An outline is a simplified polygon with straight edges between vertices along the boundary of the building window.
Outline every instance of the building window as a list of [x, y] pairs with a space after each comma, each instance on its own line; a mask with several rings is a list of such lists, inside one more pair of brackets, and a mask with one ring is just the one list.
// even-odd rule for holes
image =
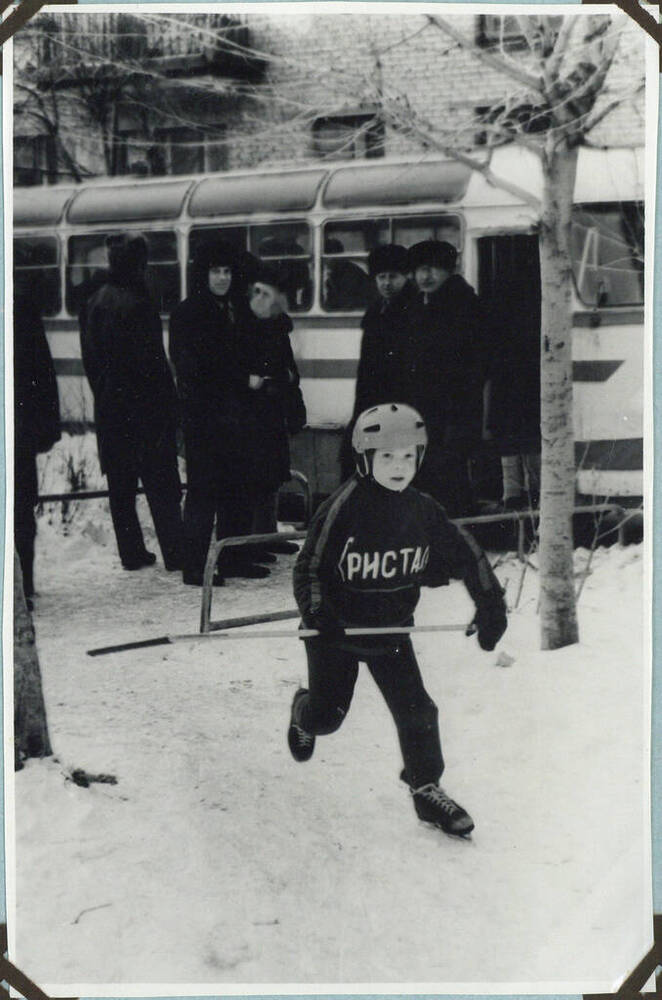
[[146, 175], [148, 172], [146, 156], [146, 143], [140, 139], [142, 134], [137, 128], [130, 130], [119, 130], [116, 136], [115, 149], [115, 174], [119, 176], [128, 174], [139, 175]]
[[14, 185], [20, 186], [36, 185], [46, 183], [54, 183], [57, 179], [57, 161], [54, 137], [47, 135], [37, 135], [33, 136], [14, 136]]
[[149, 152], [151, 174], [185, 174], [221, 171], [228, 167], [226, 128], [222, 125], [213, 125], [205, 131], [185, 126], [157, 129], [155, 133], [155, 142]]
[[314, 153], [321, 158], [348, 159], [362, 159], [384, 157], [385, 130], [383, 121], [374, 114], [346, 115], [322, 117], [315, 120], [312, 127], [312, 144]]
[[533, 134], [546, 132], [552, 125], [551, 116], [549, 110], [529, 104], [523, 104], [506, 110], [504, 105], [474, 107], [474, 111], [478, 128], [474, 138], [475, 145], [480, 146], [500, 144], [509, 141], [509, 136], [518, 132], [526, 134]]
[[[514, 15], [501, 16], [497, 15], [478, 15], [476, 26], [476, 38], [477, 44], [483, 47], [497, 47], [508, 50], [517, 50], [529, 47], [529, 42], [522, 33], [518, 17]], [[562, 20], [562, 15], [557, 16], [545, 16], [544, 20], [547, 38], [542, 27], [538, 23], [538, 39], [541, 45], [547, 47], [553, 40]], [[536, 21], [534, 17], [531, 21], [531, 26], [535, 37]], [[548, 37], [551, 32], [552, 38]]]

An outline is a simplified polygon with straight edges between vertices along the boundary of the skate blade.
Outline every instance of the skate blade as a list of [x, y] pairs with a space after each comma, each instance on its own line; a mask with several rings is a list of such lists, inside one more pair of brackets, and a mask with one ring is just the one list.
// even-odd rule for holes
[[440, 831], [452, 839], [464, 841], [472, 841], [472, 833], [475, 828], [473, 827], [465, 832], [454, 833], [443, 828], [440, 824], [425, 820], [420, 820], [420, 822], [431, 829]]

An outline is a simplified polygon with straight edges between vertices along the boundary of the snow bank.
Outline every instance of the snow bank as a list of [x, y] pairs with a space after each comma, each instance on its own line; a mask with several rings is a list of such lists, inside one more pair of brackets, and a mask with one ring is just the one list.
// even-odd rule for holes
[[[292, 695], [305, 676], [303, 652], [296, 639], [188, 642], [92, 659], [86, 649], [134, 638], [197, 630], [200, 592], [158, 567], [130, 574], [121, 569], [103, 504], [77, 514], [75, 529], [64, 536], [56, 518], [42, 518], [38, 535], [36, 627], [55, 760], [31, 762], [15, 778], [16, 855], [13, 960], [48, 992], [65, 996], [255, 992], [401, 992], [415, 984], [423, 992], [585, 993], [610, 991], [643, 955], [651, 942], [649, 844], [644, 720], [650, 679], [642, 639], [642, 547], [596, 550], [580, 603], [580, 645], [550, 654], [539, 651], [536, 571], [530, 568], [507, 634], [496, 652], [487, 655], [462, 634], [422, 635], [415, 640], [425, 681], [440, 710], [447, 788], [471, 813], [477, 825], [471, 842], [456, 841], [418, 822], [399, 774], [400, 763], [394, 726], [367, 672], [360, 673], [354, 703], [341, 732], [319, 740], [313, 760], [298, 766], [288, 755], [285, 734]], [[291, 557], [281, 557], [268, 581], [235, 581], [214, 594], [213, 617], [291, 607]], [[472, 610], [462, 586], [425, 593], [417, 622], [468, 621]], [[510, 556], [496, 570], [513, 600], [523, 568]], [[116, 776], [117, 784], [75, 785], [69, 777], [75, 768]], [[511, 666], [497, 666], [499, 651], [510, 654]], [[576, 566], [580, 573], [590, 554], [579, 551]]]

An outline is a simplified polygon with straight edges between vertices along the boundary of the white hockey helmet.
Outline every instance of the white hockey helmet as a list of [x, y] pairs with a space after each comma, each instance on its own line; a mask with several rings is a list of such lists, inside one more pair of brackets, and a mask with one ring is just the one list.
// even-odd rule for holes
[[375, 450], [389, 450], [408, 447], [416, 447], [417, 455], [417, 469], [421, 465], [428, 439], [424, 420], [414, 408], [406, 404], [396, 403], [387, 403], [372, 407], [360, 414], [355, 423], [352, 435], [352, 447], [358, 473], [363, 477], [371, 474], [372, 456]]

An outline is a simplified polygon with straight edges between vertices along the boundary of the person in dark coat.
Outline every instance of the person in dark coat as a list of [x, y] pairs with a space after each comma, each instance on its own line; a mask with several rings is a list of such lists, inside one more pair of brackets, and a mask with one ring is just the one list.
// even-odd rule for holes
[[37, 455], [48, 451], [60, 438], [59, 399], [55, 371], [38, 305], [40, 291], [19, 275], [14, 276], [14, 540], [22, 571], [24, 593], [30, 607], [34, 592], [34, 547], [36, 532], [35, 507], [38, 501]]
[[540, 426], [540, 326], [541, 322], [539, 265], [537, 259], [522, 272], [503, 284], [499, 290], [499, 300], [490, 305], [490, 330], [494, 345], [488, 368], [489, 402], [486, 426], [497, 447], [501, 460], [503, 483], [502, 503], [505, 510], [537, 508], [539, 502], [541, 437]]
[[[255, 266], [254, 259], [239, 255], [226, 241], [214, 240], [202, 245], [195, 254], [192, 271], [190, 295], [175, 308], [170, 318], [169, 353], [175, 370], [182, 415], [187, 475], [187, 490], [184, 511], [184, 584], [202, 585], [204, 569], [215, 520], [218, 538], [250, 534], [252, 515], [247, 483], [248, 474], [247, 433], [242, 396], [248, 389], [248, 371], [239, 357], [237, 327], [248, 311], [245, 283]], [[242, 549], [226, 549], [214, 581], [220, 586], [224, 576], [265, 577], [269, 572], [265, 567], [252, 564]]]
[[426, 422], [430, 441], [425, 461], [417, 480], [417, 487], [429, 493], [443, 505], [451, 517], [467, 515], [474, 509], [474, 499], [469, 474], [469, 460], [481, 441], [483, 414], [483, 390], [485, 379], [484, 351], [485, 323], [482, 307], [471, 286], [455, 271], [457, 250], [446, 241], [427, 240], [411, 246], [407, 262], [416, 282], [417, 292], [408, 309], [408, 358], [403, 374], [406, 384], [403, 399], [422, 413]]
[[[243, 394], [250, 445], [248, 449], [249, 461], [248, 483], [258, 531], [276, 530], [275, 500], [278, 488], [290, 479], [289, 433], [296, 433], [305, 423], [306, 413], [299, 387], [299, 377], [290, 342], [293, 323], [286, 311], [287, 273], [272, 265], [263, 264], [255, 274], [249, 294], [250, 310], [239, 330], [239, 349], [243, 367], [249, 371], [248, 387]], [[275, 547], [272, 551], [290, 551]]]
[[176, 439], [177, 409], [174, 382], [163, 347], [161, 318], [146, 288], [147, 242], [141, 233], [128, 233], [107, 237], [109, 269], [100, 287], [87, 300], [80, 332], [83, 365], [94, 396], [96, 433], [101, 468], [108, 480], [110, 510], [121, 562], [128, 571], [155, 564], [156, 557], [146, 549], [136, 510], [136, 498], [139, 479], [144, 487], [166, 570], [177, 570], [181, 564], [181, 488], [177, 466]]
[[340, 454], [342, 480], [353, 474], [354, 462], [351, 446], [352, 429], [358, 415], [371, 406], [393, 400], [406, 401], [407, 385], [404, 377], [407, 363], [408, 309], [414, 295], [414, 288], [408, 277], [407, 250], [400, 245], [388, 244], [374, 248], [368, 258], [369, 273], [375, 284], [377, 295], [361, 319], [362, 335], [352, 418], [345, 431]]

